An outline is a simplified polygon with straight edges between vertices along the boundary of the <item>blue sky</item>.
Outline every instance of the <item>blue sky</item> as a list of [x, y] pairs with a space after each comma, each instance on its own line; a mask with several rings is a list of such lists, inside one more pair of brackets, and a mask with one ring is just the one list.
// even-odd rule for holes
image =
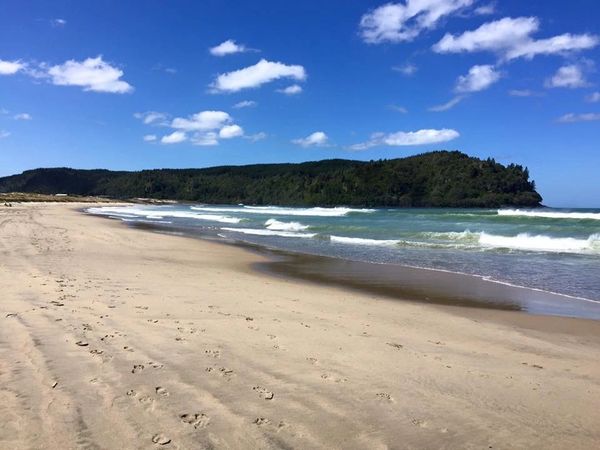
[[36, 167], [65, 166], [80, 168], [134, 169], [165, 167], [190, 167], [267, 162], [296, 162], [329, 158], [375, 159], [400, 157], [437, 149], [458, 149], [468, 154], [527, 165], [547, 205], [600, 207], [600, 24], [600, 2], [592, 0], [522, 2], [514, 0], [405, 0], [389, 3], [359, 0], [285, 2], [275, 1], [59, 1], [0, 0], [0, 176]]

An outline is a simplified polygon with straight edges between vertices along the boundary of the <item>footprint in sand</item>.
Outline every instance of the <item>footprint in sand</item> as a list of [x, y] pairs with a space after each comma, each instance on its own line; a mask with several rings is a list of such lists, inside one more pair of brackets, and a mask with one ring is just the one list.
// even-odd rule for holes
[[259, 417], [254, 420], [254, 424], [261, 426], [266, 425], [270, 423], [270, 420], [266, 418], [262, 417]]
[[142, 364], [137, 364], [139, 365], [134, 365], [132, 370], [131, 373], [138, 373], [142, 371], [146, 367]]
[[194, 428], [204, 428], [209, 425], [210, 421], [210, 417], [203, 413], [187, 413], [180, 415], [180, 418], [183, 423], [189, 424], [194, 426]]
[[168, 391], [164, 388], [160, 386], [159, 386], [155, 388], [156, 395], [157, 394], [163, 396], [168, 396], [170, 395]]
[[85, 341], [77, 341], [75, 344], [78, 346], [84, 347], [90, 345]]
[[220, 350], [205, 350], [205, 352], [206, 356], [216, 358], [220, 358]]
[[269, 391], [265, 388], [260, 386], [257, 386], [253, 387], [253, 390], [258, 392], [260, 396], [266, 400], [271, 400], [275, 397], [274, 396], [273, 392]]
[[403, 347], [403, 345], [395, 343], [391, 343], [389, 342], [385, 344], [387, 345], [397, 349], [402, 349]]
[[376, 394], [376, 395], [379, 399], [391, 402], [393, 401], [393, 399], [390, 394], [383, 392], [379, 393]]
[[126, 394], [128, 395], [126, 396], [136, 396], [137, 394], [135, 390], [131, 389], [129, 390], [128, 390]]
[[428, 427], [428, 423], [425, 420], [421, 419], [412, 419], [412, 421], [411, 421], [413, 425], [423, 428], [427, 428]]
[[161, 433], [157, 433], [159, 434], [155, 434], [152, 438], [152, 442], [159, 445], [165, 445], [170, 443], [171, 441], [172, 440], [165, 435]]
[[316, 364], [318, 362], [317, 358], [311, 357], [307, 357], [306, 360], [310, 362], [312, 364]]

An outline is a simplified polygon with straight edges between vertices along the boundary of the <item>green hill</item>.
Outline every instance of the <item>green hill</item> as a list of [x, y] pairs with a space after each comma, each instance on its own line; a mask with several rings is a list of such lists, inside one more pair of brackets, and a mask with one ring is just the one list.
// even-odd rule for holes
[[162, 169], [133, 172], [60, 168], [49, 168], [29, 170], [17, 175], [0, 178], [0, 192], [32, 192], [46, 194], [63, 193], [77, 195], [106, 196], [119, 199], [140, 197], [224, 204], [243, 204], [306, 206], [331, 206], [335, 205], [405, 207], [468, 207], [539, 206], [542, 199], [535, 189], [535, 183], [529, 180], [528, 170], [519, 165], [512, 164], [505, 166], [491, 159], [483, 160], [455, 151], [437, 151], [399, 159], [373, 161], [367, 162], [337, 159], [295, 164], [264, 164], [241, 166], [225, 166], [200, 169]]

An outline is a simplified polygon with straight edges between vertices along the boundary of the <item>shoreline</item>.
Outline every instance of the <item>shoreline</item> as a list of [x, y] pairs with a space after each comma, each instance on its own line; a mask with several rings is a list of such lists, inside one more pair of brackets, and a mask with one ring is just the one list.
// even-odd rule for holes
[[[513, 311], [537, 315], [600, 320], [600, 302], [593, 300], [499, 281], [476, 275], [439, 269], [416, 267], [398, 264], [365, 262], [338, 257], [305, 253], [269, 247], [240, 240], [222, 238], [203, 233], [193, 228], [162, 226], [158, 224], [133, 221], [122, 224], [135, 229], [148, 230], [168, 235], [180, 233], [187, 237], [239, 247], [267, 257], [267, 260], [254, 265], [257, 271], [274, 276], [289, 277], [319, 284], [343, 287], [365, 293], [383, 295], [401, 301], [409, 301], [428, 304]], [[105, 219], [121, 221], [121, 219], [89, 213], [82, 209], [83, 213]]]
[[444, 306], [391, 299], [387, 296], [264, 274], [253, 267], [269, 258], [232, 245], [141, 230], [75, 211], [69, 204], [39, 204], [0, 209], [3, 301], [0, 307], [0, 448], [159, 448], [155, 441], [167, 442], [163, 448], [466, 448], [593, 448], [600, 440], [600, 413], [594, 400], [600, 396], [600, 321], [520, 314], [510, 311]]

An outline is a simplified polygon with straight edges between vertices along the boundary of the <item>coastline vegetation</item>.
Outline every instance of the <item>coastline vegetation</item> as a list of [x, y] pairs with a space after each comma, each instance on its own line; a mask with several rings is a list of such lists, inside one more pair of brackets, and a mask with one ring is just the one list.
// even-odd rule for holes
[[542, 198], [536, 191], [534, 182], [529, 179], [528, 169], [516, 164], [503, 165], [492, 159], [478, 159], [457, 151], [436, 151], [404, 158], [364, 162], [336, 159], [296, 164], [263, 164], [240, 166], [226, 166], [198, 169], [159, 169], [134, 172], [61, 168], [44, 168], [25, 171], [21, 174], [0, 178], [0, 192], [17, 192], [53, 195], [99, 196], [117, 199], [146, 198], [151, 199], [189, 201], [216, 204], [246, 204], [300, 206], [333, 206], [340, 205], [374, 207], [461, 207], [540, 206]]

